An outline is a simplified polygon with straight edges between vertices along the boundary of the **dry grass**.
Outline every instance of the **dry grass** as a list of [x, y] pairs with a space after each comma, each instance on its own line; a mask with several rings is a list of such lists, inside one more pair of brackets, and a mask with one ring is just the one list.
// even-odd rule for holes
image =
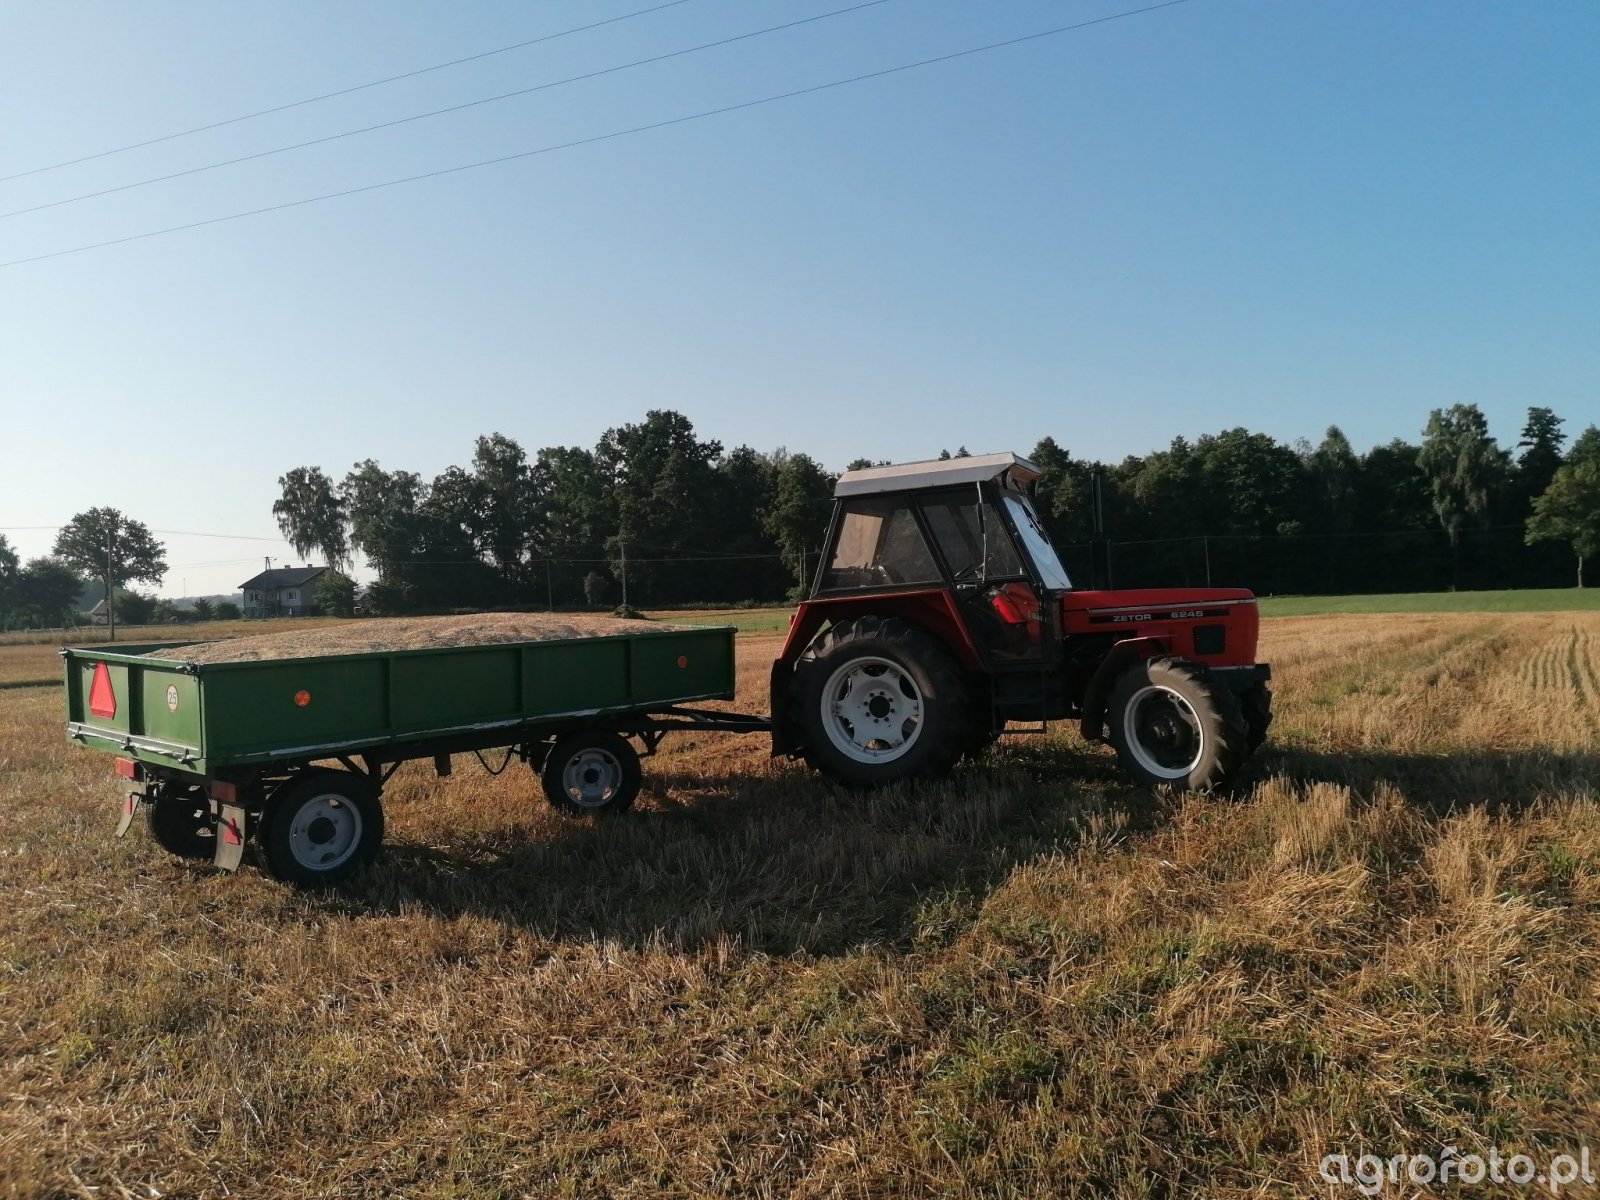
[[624, 619], [600, 614], [550, 613], [497, 613], [434, 617], [375, 619], [309, 626], [284, 621], [275, 631], [150, 651], [148, 656], [204, 663], [217, 663], [327, 656], [356, 653], [620, 636], [686, 627], [647, 620]]
[[[1265, 655], [1279, 667], [1280, 716], [1255, 778], [1239, 795], [1158, 804], [1122, 785], [1105, 753], [1067, 738], [1007, 737], [994, 758], [936, 786], [852, 796], [764, 756], [760, 738], [685, 737], [649, 764], [642, 810], [608, 824], [562, 821], [543, 807], [526, 772], [488, 778], [463, 759], [450, 780], [405, 767], [387, 794], [391, 850], [348, 893], [308, 898], [247, 869], [231, 879], [175, 863], [142, 837], [108, 842], [117, 789], [105, 758], [66, 747], [55, 689], [0, 693], [0, 1196], [496, 1196], [1349, 1196], [1316, 1180], [1321, 1154], [1488, 1148], [1554, 1153], [1600, 1143], [1600, 692], [1600, 615], [1294, 618], [1267, 622]], [[776, 638], [741, 639], [741, 703], [757, 709]]]
[[[150, 644], [161, 639], [200, 640], [259, 634], [265, 629], [281, 627], [288, 619], [270, 621], [248, 620], [198, 622], [179, 626], [167, 625], [131, 626], [118, 624], [115, 642], [127, 645]], [[110, 630], [103, 626], [83, 626], [72, 630], [29, 630], [0, 632], [0, 647], [20, 645], [90, 645], [108, 643]], [[310, 617], [292, 619], [297, 626], [304, 627], [339, 623], [340, 618]]]

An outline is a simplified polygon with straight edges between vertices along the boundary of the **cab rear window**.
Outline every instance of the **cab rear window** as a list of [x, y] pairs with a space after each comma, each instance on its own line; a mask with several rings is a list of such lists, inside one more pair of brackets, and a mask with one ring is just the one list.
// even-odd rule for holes
[[841, 514], [837, 541], [821, 585], [826, 590], [939, 582], [938, 571], [909, 505], [893, 499], [873, 499], [851, 503]]

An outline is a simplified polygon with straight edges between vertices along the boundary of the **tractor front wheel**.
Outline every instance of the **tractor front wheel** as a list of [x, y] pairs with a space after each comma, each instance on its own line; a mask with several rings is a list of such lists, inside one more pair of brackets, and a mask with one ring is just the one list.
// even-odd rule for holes
[[1225, 784], [1248, 754], [1248, 728], [1235, 695], [1212, 680], [1203, 666], [1178, 658], [1155, 658], [1135, 663], [1124, 670], [1113, 685], [1107, 705], [1111, 739], [1124, 770], [1141, 783], [1164, 790], [1210, 790]]
[[1257, 684], [1239, 693], [1239, 702], [1247, 727], [1247, 747], [1252, 753], [1265, 742], [1273, 716], [1271, 691], [1265, 684]]
[[934, 637], [906, 620], [863, 617], [835, 625], [818, 636], [797, 663], [791, 692], [807, 764], [843, 784], [866, 786], [946, 773], [972, 741], [971, 698], [956, 661]]

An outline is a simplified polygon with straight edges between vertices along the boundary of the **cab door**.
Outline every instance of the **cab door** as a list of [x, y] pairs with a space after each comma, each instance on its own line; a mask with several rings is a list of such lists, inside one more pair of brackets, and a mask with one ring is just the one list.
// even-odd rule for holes
[[999, 671], [1011, 666], [1042, 663], [1047, 645], [1044, 608], [998, 507], [976, 488], [926, 496], [920, 503], [921, 515], [973, 635], [992, 667]]

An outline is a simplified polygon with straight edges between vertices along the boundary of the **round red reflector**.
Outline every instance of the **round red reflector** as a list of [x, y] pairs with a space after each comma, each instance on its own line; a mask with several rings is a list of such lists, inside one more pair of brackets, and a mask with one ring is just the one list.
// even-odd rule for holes
[[688, 664], [688, 658], [685, 656], [680, 656], [677, 660], [677, 664], [679, 668], [686, 668]]
[[294, 703], [300, 707], [305, 707], [309, 705], [311, 701], [311, 694], [306, 690], [300, 690], [295, 693], [294, 698]]

